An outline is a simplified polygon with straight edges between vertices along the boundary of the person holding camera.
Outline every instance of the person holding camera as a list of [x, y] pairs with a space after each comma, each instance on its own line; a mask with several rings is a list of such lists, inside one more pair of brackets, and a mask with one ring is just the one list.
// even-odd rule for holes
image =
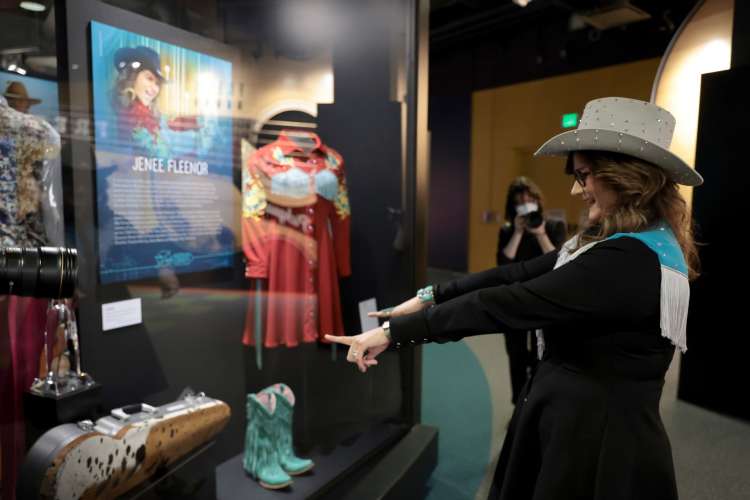
[[[558, 250], [565, 240], [566, 232], [564, 221], [545, 220], [542, 206], [543, 196], [541, 190], [531, 179], [522, 176], [516, 178], [509, 186], [506, 199], [505, 212], [506, 221], [499, 233], [496, 261], [498, 266], [525, 261]], [[526, 381], [536, 366], [537, 360], [536, 336], [533, 331], [523, 330], [505, 332], [505, 344], [509, 359], [512, 394], [512, 401], [515, 405]]]

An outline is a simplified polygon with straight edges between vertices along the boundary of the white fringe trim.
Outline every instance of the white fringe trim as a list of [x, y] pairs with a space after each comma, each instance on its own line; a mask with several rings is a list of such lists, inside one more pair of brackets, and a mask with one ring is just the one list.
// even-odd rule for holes
[[570, 261], [573, 260], [581, 254], [588, 250], [600, 241], [595, 241], [584, 246], [573, 252], [571, 251], [578, 245], [578, 234], [563, 244], [559, 252], [554, 269], [558, 268]]
[[660, 313], [660, 324], [662, 336], [669, 339], [683, 353], [687, 352], [686, 331], [690, 292], [688, 278], [683, 274], [665, 266], [661, 266], [661, 290]]
[[537, 350], [537, 354], [538, 360], [541, 360], [543, 356], [545, 348], [545, 343], [543, 331], [542, 329], [536, 329], [535, 331]]

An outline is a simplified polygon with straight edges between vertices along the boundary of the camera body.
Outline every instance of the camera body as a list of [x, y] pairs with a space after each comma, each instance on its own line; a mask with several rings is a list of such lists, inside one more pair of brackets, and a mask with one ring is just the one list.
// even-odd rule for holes
[[539, 227], [544, 223], [544, 219], [537, 203], [527, 202], [516, 207], [517, 214], [523, 217], [528, 228], [535, 229]]
[[526, 221], [526, 226], [532, 229], [535, 229], [539, 227], [544, 223], [544, 219], [540, 211], [533, 211], [524, 216]]

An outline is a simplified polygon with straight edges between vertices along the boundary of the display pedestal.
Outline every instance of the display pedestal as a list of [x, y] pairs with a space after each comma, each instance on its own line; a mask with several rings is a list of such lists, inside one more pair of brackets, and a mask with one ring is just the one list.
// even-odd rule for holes
[[309, 472], [303, 475], [293, 477], [293, 484], [284, 490], [267, 490], [245, 472], [242, 465], [243, 454], [238, 455], [216, 467], [217, 500], [278, 499], [281, 491], [285, 499], [304, 499], [323, 494], [329, 487], [333, 487], [336, 479], [340, 478], [384, 448], [390, 446], [401, 438], [407, 430], [407, 426], [382, 424], [361, 435], [350, 444], [338, 446], [328, 454], [314, 454], [306, 458], [311, 458], [315, 463], [315, 467]]
[[98, 383], [94, 383], [83, 389], [56, 397], [47, 397], [28, 392], [24, 392], [24, 413], [26, 424], [26, 441], [28, 448], [46, 431], [60, 424], [71, 423], [86, 419], [94, 419], [100, 411], [102, 386]]
[[350, 484], [345, 484], [346, 488], [340, 487], [326, 498], [341, 500], [392, 500], [424, 498], [428, 495], [427, 486], [429, 479], [438, 463], [438, 429], [435, 427], [417, 424], [391, 449], [375, 463], [367, 467], [364, 473], [351, 479]]

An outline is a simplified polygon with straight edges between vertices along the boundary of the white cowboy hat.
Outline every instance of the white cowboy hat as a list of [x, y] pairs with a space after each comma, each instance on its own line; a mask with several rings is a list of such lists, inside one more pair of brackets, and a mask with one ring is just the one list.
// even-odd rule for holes
[[620, 97], [609, 97], [592, 100], [586, 104], [578, 128], [557, 135], [542, 145], [533, 156], [560, 156], [579, 150], [610, 151], [629, 155], [649, 162], [663, 169], [675, 183], [690, 186], [697, 186], [703, 183], [702, 176], [669, 150], [675, 126], [675, 117], [666, 110], [649, 102]]

